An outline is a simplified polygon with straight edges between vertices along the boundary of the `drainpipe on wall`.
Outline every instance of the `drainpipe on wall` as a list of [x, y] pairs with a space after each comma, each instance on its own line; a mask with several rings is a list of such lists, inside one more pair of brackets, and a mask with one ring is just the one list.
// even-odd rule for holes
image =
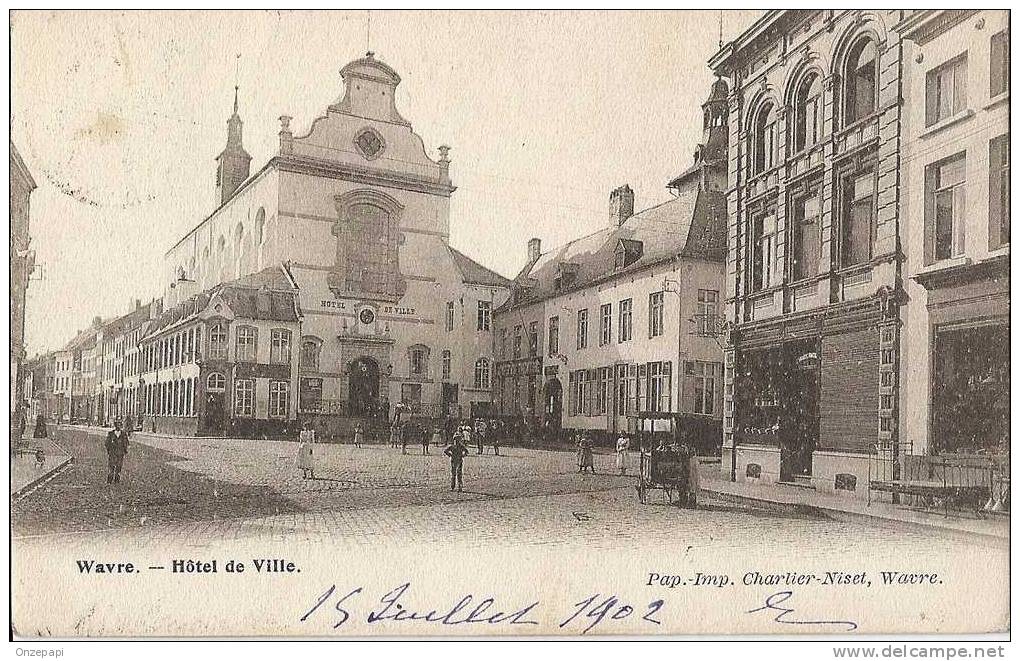
[[[900, 480], [902, 473], [899, 438], [900, 386], [900, 376], [899, 372], [902, 343], [903, 312], [899, 304], [900, 294], [903, 289], [903, 263], [904, 257], [901, 240], [901, 178], [900, 157], [902, 144], [903, 96], [904, 55], [903, 36], [900, 34], [898, 45], [898, 77], [896, 110], [897, 116], [896, 152], [897, 156], [896, 181], [896, 225], [895, 229], [896, 243], [896, 262], [893, 296], [896, 306], [896, 358], [895, 362], [896, 372], [894, 404], [896, 408], [897, 414], [893, 421], [892, 438], [893, 466], [893, 480]], [[893, 504], [899, 504], [899, 494], [893, 492]], [[905, 12], [901, 9], [899, 20], [904, 20]]]
[[[743, 122], [741, 97], [737, 92], [742, 84], [739, 74], [735, 70], [734, 75], [734, 94], [737, 94], [737, 125], [735, 182], [733, 188], [736, 194], [735, 206], [736, 226], [736, 235], [735, 243], [739, 244], [741, 229], [741, 212], [742, 192], [740, 188], [740, 182], [742, 167], [743, 140], [741, 139]], [[737, 463], [736, 457], [737, 451], [737, 434], [735, 422], [737, 407], [734, 406], [732, 417], [732, 427], [730, 481], [736, 483]], [[731, 345], [733, 352], [732, 370], [736, 370], [738, 363], [736, 348], [731, 339]], [[735, 301], [733, 314], [735, 326], [738, 316], [737, 303]], [[736, 373], [732, 378], [734, 389], [733, 396], [736, 396]], [[739, 268], [734, 277], [739, 277]], [[725, 369], [725, 354], [724, 356], [724, 371]], [[735, 253], [738, 246], [734, 246]], [[740, 260], [741, 267], [744, 260]], [[724, 389], [725, 387], [725, 373], [724, 375]]]

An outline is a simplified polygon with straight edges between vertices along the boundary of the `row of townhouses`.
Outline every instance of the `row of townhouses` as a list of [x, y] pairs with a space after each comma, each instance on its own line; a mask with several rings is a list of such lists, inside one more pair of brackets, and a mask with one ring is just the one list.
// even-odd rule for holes
[[583, 430], [606, 440], [622, 432], [675, 430], [703, 453], [721, 456], [721, 473], [733, 480], [808, 483], [820, 490], [866, 495], [871, 459], [887, 454], [1004, 454], [1009, 447], [1009, 12], [976, 10], [800, 10], [770, 12], [709, 59], [716, 78], [702, 107], [703, 137], [689, 166], [666, 184], [669, 200], [639, 211], [629, 185], [612, 190], [602, 229], [547, 251], [537, 237], [522, 245], [523, 268], [509, 281], [449, 246], [450, 147], [441, 146], [434, 160], [393, 103], [400, 76], [370, 54], [343, 67], [344, 92], [300, 135], [281, 116], [278, 153], [252, 175], [235, 98], [226, 147], [217, 160], [215, 209], [167, 251], [162, 297], [113, 321], [102, 321], [32, 371], [33, 378], [69, 417], [138, 416], [153, 430], [184, 434], [277, 434], [307, 420], [327, 434], [343, 431], [352, 420], [383, 421], [403, 411], [437, 420], [449, 415], [503, 417], [535, 432], [559, 435]]
[[887, 454], [1004, 454], [1009, 445], [1009, 12], [968, 10], [771, 11], [713, 56], [709, 63], [718, 78], [704, 106], [704, 142], [697, 148], [694, 167], [669, 184], [674, 200], [635, 214], [628, 187], [612, 192], [609, 228], [545, 253], [534, 238], [506, 304], [495, 312], [496, 374], [494, 405], [504, 414], [522, 416], [547, 429], [593, 430], [608, 435], [670, 423], [705, 450], [713, 442], [725, 476], [732, 480], [806, 482], [823, 491], [846, 490], [865, 495], [870, 460]]

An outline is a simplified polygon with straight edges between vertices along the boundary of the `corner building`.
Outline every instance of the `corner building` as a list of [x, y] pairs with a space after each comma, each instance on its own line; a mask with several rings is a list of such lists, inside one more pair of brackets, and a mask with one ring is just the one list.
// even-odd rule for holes
[[866, 498], [869, 460], [876, 454], [892, 452], [898, 437], [898, 375], [903, 258], [899, 246], [899, 154], [901, 137], [902, 47], [899, 33], [892, 29], [904, 12], [877, 10], [771, 11], [710, 59], [713, 70], [730, 80], [729, 219], [726, 295], [727, 332], [723, 472], [733, 480], [807, 483], [824, 492], [840, 491]]
[[349, 429], [351, 418], [382, 420], [400, 410], [434, 419], [482, 410], [490, 404], [492, 346], [491, 313], [506, 297], [508, 281], [449, 246], [449, 204], [455, 188], [449, 176], [449, 147], [440, 146], [435, 161], [427, 154], [422, 140], [398, 111], [393, 100], [401, 77], [370, 53], [340, 70], [346, 87], [338, 100], [302, 134], [293, 133], [288, 115], [280, 118], [279, 151], [256, 173], [249, 175], [237, 102], [228, 124], [228, 144], [217, 160], [217, 209], [166, 253], [167, 308], [204, 289], [283, 263], [297, 284], [301, 321], [296, 415], [309, 420], [327, 434]]

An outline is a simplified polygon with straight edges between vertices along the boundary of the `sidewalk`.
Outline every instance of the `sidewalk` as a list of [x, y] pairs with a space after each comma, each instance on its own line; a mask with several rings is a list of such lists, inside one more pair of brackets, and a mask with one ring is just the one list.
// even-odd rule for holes
[[838, 520], [878, 520], [890, 523], [941, 529], [949, 533], [986, 537], [993, 541], [1009, 541], [1009, 517], [989, 514], [985, 519], [956, 516], [946, 516], [941, 512], [931, 512], [915, 510], [906, 506], [874, 501], [869, 506], [866, 499], [823, 494], [808, 488], [779, 485], [763, 485], [702, 478], [701, 489], [719, 499], [744, 504], [777, 507], [791, 511], [820, 514]]
[[41, 467], [37, 462], [35, 454], [22, 454], [11, 457], [11, 497], [15, 498], [30, 490], [70, 463], [72, 458], [66, 451], [49, 438], [24, 438], [28, 448], [34, 449], [42, 449], [45, 454]]

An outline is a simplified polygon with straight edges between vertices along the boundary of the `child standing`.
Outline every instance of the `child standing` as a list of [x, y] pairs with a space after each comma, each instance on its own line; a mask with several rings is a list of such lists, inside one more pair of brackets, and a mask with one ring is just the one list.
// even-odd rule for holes
[[299, 434], [300, 445], [298, 455], [298, 467], [302, 470], [302, 479], [314, 479], [313, 446], [315, 442], [315, 433], [306, 422], [305, 428]]

